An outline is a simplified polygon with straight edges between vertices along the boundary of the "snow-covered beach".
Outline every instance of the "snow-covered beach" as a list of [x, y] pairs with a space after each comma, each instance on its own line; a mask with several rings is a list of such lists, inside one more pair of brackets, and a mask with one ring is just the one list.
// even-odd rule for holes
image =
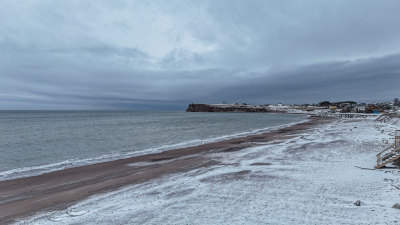
[[[385, 169], [375, 170], [377, 152], [390, 142], [394, 131], [400, 127], [400, 122], [394, 119], [385, 123], [369, 119], [333, 119], [328, 123], [323, 123], [310, 129], [303, 130], [296, 134], [282, 140], [276, 139], [267, 142], [253, 143], [251, 147], [233, 151], [202, 153], [202, 156], [215, 163], [208, 166], [170, 174], [141, 183], [125, 187], [119, 190], [90, 197], [63, 210], [41, 213], [27, 219], [19, 220], [18, 224], [396, 224], [400, 223], [400, 210], [391, 206], [400, 203], [400, 174], [398, 169]], [[360, 207], [353, 204], [360, 199]]]
[[160, 225], [239, 225], [268, 224], [273, 225], [400, 224], [400, 0], [307, 0], [90, 0], [17, 0], [0, 1], [0, 225]]

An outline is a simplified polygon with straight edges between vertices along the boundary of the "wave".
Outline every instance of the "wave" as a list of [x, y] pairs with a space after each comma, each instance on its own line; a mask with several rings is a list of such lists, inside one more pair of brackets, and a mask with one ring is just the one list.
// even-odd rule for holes
[[45, 165], [26, 167], [8, 170], [0, 173], [0, 181], [15, 179], [34, 176], [70, 168], [104, 162], [127, 158], [136, 156], [162, 152], [174, 149], [196, 146], [204, 144], [212, 143], [235, 138], [264, 133], [269, 132], [302, 123], [308, 120], [308, 118], [291, 123], [259, 129], [247, 132], [242, 132], [234, 134], [221, 136], [213, 138], [205, 139], [198, 139], [192, 140], [170, 145], [165, 145], [157, 147], [139, 151], [126, 152], [122, 153], [121, 152], [117, 152], [96, 157], [88, 158], [78, 158], [66, 160]]

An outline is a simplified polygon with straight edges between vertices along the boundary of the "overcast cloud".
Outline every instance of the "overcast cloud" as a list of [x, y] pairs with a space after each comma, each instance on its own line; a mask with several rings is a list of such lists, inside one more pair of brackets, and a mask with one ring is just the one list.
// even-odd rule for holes
[[335, 0], [279, 1], [255, 0], [149, 1], [95, 0], [91, 1], [37, 0], [0, 0], [0, 109], [162, 109], [183, 110], [188, 103], [197, 102], [217, 103], [222, 101], [258, 104], [273, 103], [315, 103], [325, 100], [335, 101], [352, 100], [363, 102], [388, 101], [400, 96], [400, 0]]

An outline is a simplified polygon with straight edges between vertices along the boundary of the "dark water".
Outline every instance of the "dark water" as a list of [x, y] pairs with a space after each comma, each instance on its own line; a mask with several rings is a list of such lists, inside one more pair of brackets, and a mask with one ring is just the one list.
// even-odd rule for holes
[[58, 169], [135, 155], [161, 151], [174, 148], [200, 144], [252, 133], [270, 128], [303, 120], [305, 117], [300, 115], [280, 114], [225, 113], [197, 113], [175, 112], [147, 112], [125, 111], [0, 111], [0, 179], [7, 179], [20, 176], [25, 176]]

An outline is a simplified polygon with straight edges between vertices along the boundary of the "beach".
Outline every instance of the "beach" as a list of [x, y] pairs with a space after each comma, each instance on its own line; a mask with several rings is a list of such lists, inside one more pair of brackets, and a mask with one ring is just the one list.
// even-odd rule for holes
[[212, 225], [324, 225], [328, 224], [385, 225], [400, 224], [400, 28], [400, 0], [375, 1], [371, 0], [300, 1], [162, 0], [67, 1], [22, 0], [0, 2], [0, 225]]
[[144, 182], [165, 175], [189, 170], [201, 167], [206, 167], [217, 163], [217, 161], [206, 158], [203, 154], [209, 154], [215, 152], [224, 152], [237, 151], [244, 148], [251, 147], [256, 142], [266, 142], [274, 140], [281, 140], [289, 138], [301, 130], [308, 129], [312, 126], [326, 120], [314, 119], [313, 120], [290, 127], [277, 130], [269, 133], [258, 135], [254, 135], [213, 143], [168, 151], [156, 154], [152, 154], [85, 166], [72, 168], [31, 177], [0, 182], [1, 197], [0, 213], [1, 221], [6, 221], [13, 218], [24, 215], [29, 215], [35, 212], [50, 209], [57, 209], [65, 207], [72, 203], [94, 194], [107, 191], [114, 190], [126, 185]]
[[[34, 224], [134, 224], [290, 224], [296, 223], [305, 224], [394, 224], [400, 221], [398, 210], [391, 207], [398, 202], [400, 183], [398, 169], [374, 170], [376, 155], [398, 124], [382, 123], [369, 119], [333, 119], [311, 117], [308, 121], [262, 134], [253, 135], [202, 145], [96, 164], [57, 171], [37, 176], [0, 182], [0, 219], [1, 223]], [[353, 205], [358, 200], [362, 201], [360, 206]]]

